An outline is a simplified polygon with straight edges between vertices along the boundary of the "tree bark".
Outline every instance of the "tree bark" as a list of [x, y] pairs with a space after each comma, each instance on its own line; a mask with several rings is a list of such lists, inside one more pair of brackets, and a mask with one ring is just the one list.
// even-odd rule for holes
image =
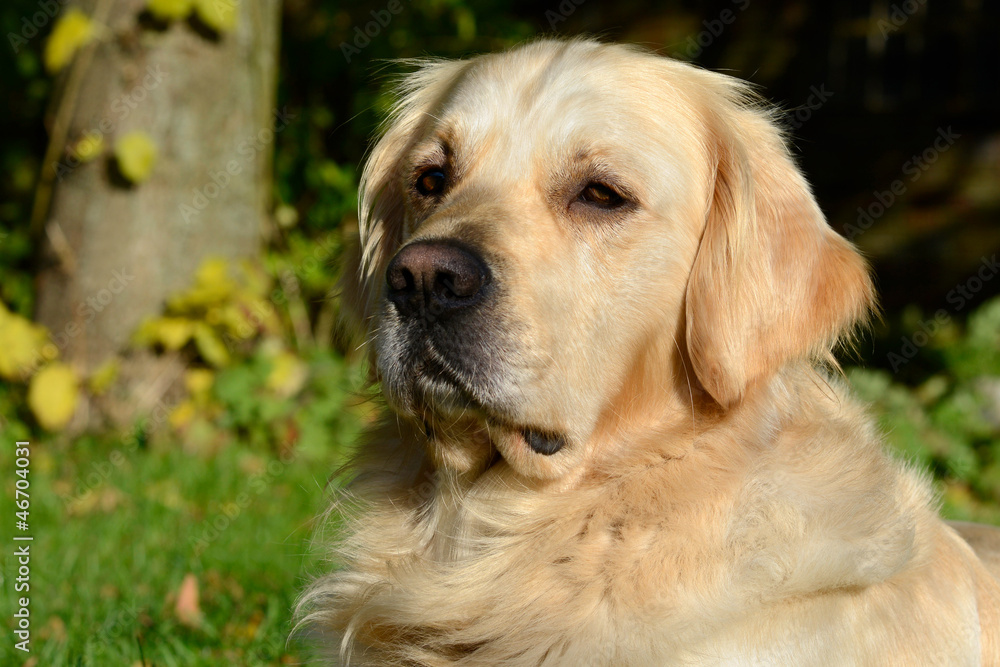
[[[45, 164], [34, 219], [43, 240], [36, 319], [49, 328], [62, 356], [86, 374], [122, 351], [141, 320], [160, 311], [167, 296], [189, 285], [195, 271], [206, 256], [251, 257], [258, 255], [270, 208], [272, 150], [275, 128], [275, 96], [280, 0], [215, 0], [236, 3], [237, 19], [233, 30], [217, 34], [193, 19], [155, 26], [143, 12], [146, 0], [80, 0], [79, 9], [108, 27], [98, 41], [81, 50], [61, 77], [50, 128], [54, 145]], [[110, 153], [117, 138], [132, 130], [146, 131], [159, 150], [150, 179], [133, 186], [116, 173]], [[101, 158], [78, 165], [66, 149], [88, 133], [101, 135], [106, 149]], [[150, 380], [151, 366], [132, 372], [137, 380]]]

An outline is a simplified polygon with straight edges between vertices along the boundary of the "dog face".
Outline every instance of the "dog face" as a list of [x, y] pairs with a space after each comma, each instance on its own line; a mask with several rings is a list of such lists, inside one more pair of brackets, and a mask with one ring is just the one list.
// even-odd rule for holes
[[366, 166], [361, 191], [361, 253], [346, 289], [365, 325], [379, 380], [392, 408], [423, 427], [436, 464], [462, 471], [480, 471], [499, 455], [519, 474], [545, 479], [564, 475], [643, 424], [709, 406], [716, 410], [735, 407], [789, 359], [826, 354], [837, 336], [867, 309], [872, 294], [867, 272], [856, 252], [829, 229], [772, 123], [735, 80], [629, 48], [583, 41], [543, 42], [468, 61], [429, 63], [406, 81], [398, 106]]

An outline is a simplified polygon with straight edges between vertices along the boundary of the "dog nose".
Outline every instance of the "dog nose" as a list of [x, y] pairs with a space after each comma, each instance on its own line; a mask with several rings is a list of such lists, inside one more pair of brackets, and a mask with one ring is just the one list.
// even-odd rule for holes
[[406, 316], [429, 313], [436, 317], [442, 317], [478, 303], [491, 274], [483, 260], [470, 250], [449, 241], [428, 240], [415, 242], [406, 246], [391, 260], [387, 270], [388, 297], [396, 306], [400, 313]]

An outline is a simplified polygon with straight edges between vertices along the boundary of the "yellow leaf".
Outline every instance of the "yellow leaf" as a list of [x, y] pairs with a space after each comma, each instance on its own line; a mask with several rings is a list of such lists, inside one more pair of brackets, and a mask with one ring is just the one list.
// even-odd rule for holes
[[208, 26], [219, 33], [230, 31], [235, 27], [237, 16], [236, 8], [239, 0], [194, 0], [194, 6], [197, 16]]
[[28, 404], [40, 425], [50, 431], [58, 431], [65, 427], [75, 412], [79, 396], [79, 380], [75, 372], [67, 364], [53, 363], [44, 367], [32, 378], [28, 393]]
[[146, 132], [138, 130], [126, 133], [116, 141], [114, 152], [119, 170], [124, 177], [132, 183], [140, 183], [148, 179], [152, 171], [158, 155], [158, 150], [154, 142]]
[[177, 20], [186, 18], [191, 12], [193, 5], [193, 0], [148, 0], [146, 7], [152, 16], [163, 21]]
[[114, 383], [117, 378], [120, 367], [120, 362], [116, 359], [111, 359], [93, 372], [88, 380], [88, 386], [91, 392], [96, 395], [102, 395]]
[[168, 303], [169, 309], [174, 312], [189, 312], [202, 309], [209, 309], [214, 306], [224, 303], [236, 289], [237, 285], [230, 275], [229, 263], [226, 258], [218, 257], [208, 257], [202, 262], [195, 275], [195, 286], [171, 298]]
[[239, 340], [248, 339], [257, 333], [257, 327], [255, 322], [249, 318], [245, 309], [236, 304], [227, 304], [220, 313], [223, 326], [229, 335]]
[[213, 256], [205, 258], [197, 270], [195, 276], [195, 283], [201, 286], [213, 286], [232, 283], [232, 280], [229, 273], [229, 261], [226, 257]]
[[196, 409], [194, 403], [190, 400], [183, 400], [170, 412], [168, 420], [172, 428], [177, 429], [181, 429], [188, 425], [196, 414]]
[[72, 150], [74, 157], [82, 163], [88, 162], [99, 156], [104, 151], [104, 143], [102, 135], [96, 132], [87, 134], [76, 143]]
[[24, 380], [30, 375], [48, 353], [50, 358], [55, 356], [54, 351], [49, 349], [53, 347], [49, 342], [48, 333], [45, 328], [34, 324], [25, 318], [10, 312], [0, 303], [0, 377], [12, 380]]
[[90, 18], [77, 8], [69, 8], [57, 21], [45, 46], [43, 57], [45, 67], [51, 73], [58, 72], [70, 62], [78, 49], [90, 42], [94, 36], [94, 25]]
[[152, 320], [155, 328], [154, 336], [156, 341], [160, 343], [168, 350], [175, 351], [184, 346], [191, 338], [194, 332], [194, 323], [184, 318], [163, 317]]
[[139, 347], [152, 347], [158, 343], [158, 322], [160, 318], [151, 318], [144, 319], [132, 335], [132, 343]]
[[292, 353], [287, 351], [283, 351], [271, 358], [271, 370], [266, 380], [267, 387], [279, 395], [285, 397], [292, 396], [302, 388], [308, 375], [308, 369], [305, 363]]
[[221, 367], [227, 365], [230, 360], [229, 352], [223, 341], [219, 336], [211, 327], [203, 323], [199, 322], [195, 324], [194, 335], [194, 339], [199, 352], [204, 360], [211, 365], [217, 367]]
[[215, 374], [212, 370], [199, 368], [196, 368], [186, 371], [184, 380], [185, 386], [192, 397], [198, 400], [206, 398], [214, 383]]

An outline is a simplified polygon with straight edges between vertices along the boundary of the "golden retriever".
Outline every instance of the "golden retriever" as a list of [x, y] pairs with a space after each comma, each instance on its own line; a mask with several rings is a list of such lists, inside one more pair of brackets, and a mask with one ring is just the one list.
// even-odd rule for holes
[[353, 463], [356, 478], [336, 507], [335, 571], [316, 580], [300, 602], [301, 625], [326, 646], [330, 663], [366, 665], [777, 665], [1000, 665], [1000, 585], [995, 577], [999, 539], [985, 527], [959, 526], [993, 561], [993, 575], [966, 541], [938, 517], [928, 478], [887, 455], [872, 420], [833, 371], [832, 349], [872, 308], [873, 290], [866, 263], [852, 246], [828, 227], [768, 108], [737, 80], [634, 48], [585, 40], [543, 41], [467, 60], [426, 62], [402, 84], [398, 103], [362, 174], [359, 255], [347, 275], [344, 298], [363, 324], [374, 377], [392, 412], [364, 439]]

